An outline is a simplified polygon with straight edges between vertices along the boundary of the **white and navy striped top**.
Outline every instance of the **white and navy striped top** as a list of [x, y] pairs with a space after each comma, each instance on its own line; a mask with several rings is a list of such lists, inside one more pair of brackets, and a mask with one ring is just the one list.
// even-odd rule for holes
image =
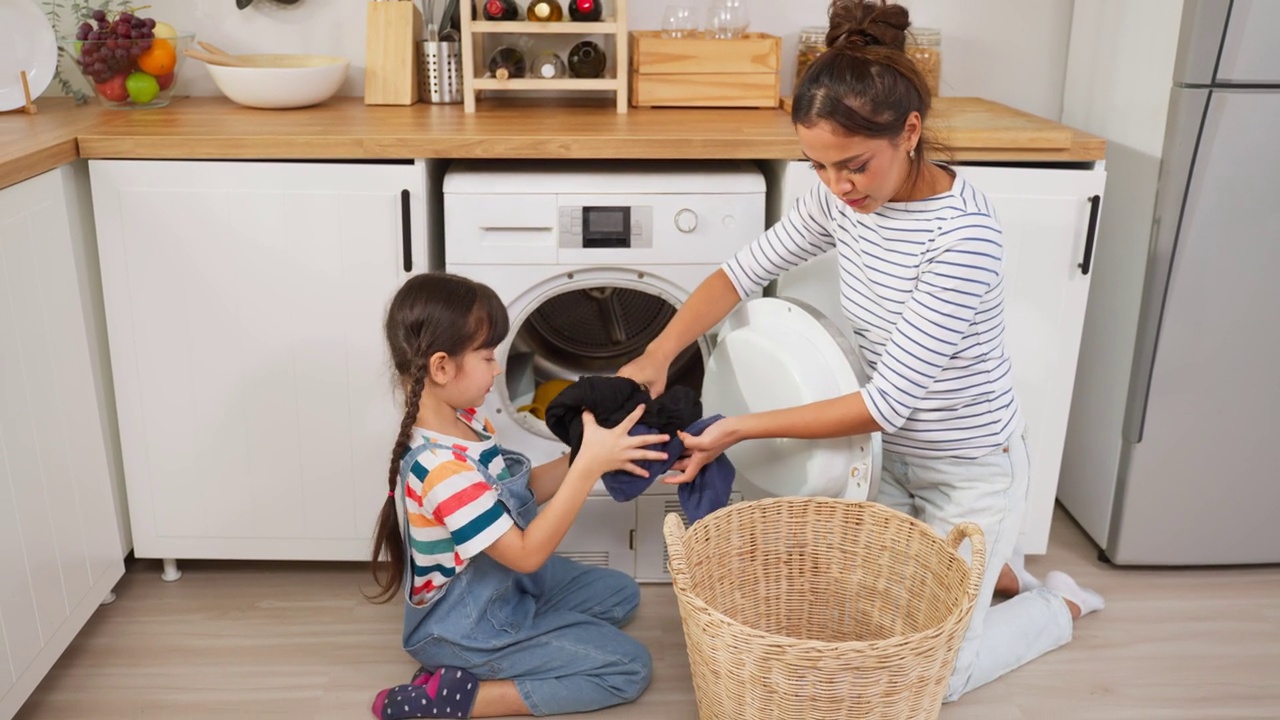
[[871, 214], [858, 214], [820, 183], [797, 201], [788, 215], [722, 266], [743, 298], [757, 291], [783, 272], [832, 249], [837, 250], [842, 310], [853, 328], [859, 358], [871, 382], [861, 391], [872, 416], [883, 429], [884, 449], [910, 455], [976, 457], [1003, 445], [1021, 420], [1013, 388], [1011, 360], [1005, 346], [1003, 234], [986, 196], [959, 176], [949, 192], [920, 201], [887, 203]]

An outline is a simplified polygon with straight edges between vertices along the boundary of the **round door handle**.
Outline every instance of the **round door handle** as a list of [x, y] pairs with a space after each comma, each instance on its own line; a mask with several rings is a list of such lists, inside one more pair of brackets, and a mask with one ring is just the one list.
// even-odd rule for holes
[[697, 214], [688, 208], [679, 210], [675, 217], [675, 225], [681, 232], [688, 233], [694, 231], [697, 227], [698, 221]]

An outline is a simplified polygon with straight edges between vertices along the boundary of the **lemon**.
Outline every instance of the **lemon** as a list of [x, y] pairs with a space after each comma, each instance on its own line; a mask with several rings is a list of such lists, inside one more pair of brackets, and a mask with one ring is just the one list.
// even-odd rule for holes
[[172, 39], [177, 37], [178, 33], [174, 27], [164, 22], [157, 22], [155, 28], [153, 29], [153, 33], [156, 38]]

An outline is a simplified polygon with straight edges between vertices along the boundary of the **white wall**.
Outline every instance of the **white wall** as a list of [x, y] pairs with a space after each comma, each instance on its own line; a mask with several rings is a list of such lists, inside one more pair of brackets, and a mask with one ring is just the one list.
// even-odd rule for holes
[[[984, 96], [1051, 119], [1059, 118], [1073, 0], [905, 0], [916, 24], [941, 28], [943, 36], [942, 95]], [[351, 76], [340, 92], [345, 95], [362, 94], [365, 3], [354, 0], [305, 0], [293, 6], [282, 6], [266, 0], [259, 0], [247, 10], [238, 10], [232, 0], [149, 0], [149, 14], [233, 52], [309, 52], [344, 55], [353, 59]], [[795, 46], [800, 27], [826, 24], [828, 0], [748, 0], [754, 30], [783, 37], [783, 93], [789, 93], [795, 65]], [[690, 4], [703, 19], [708, 0], [631, 0], [629, 18], [632, 29], [659, 29], [667, 2]], [[177, 89], [188, 94], [218, 94], [201, 63], [189, 62]], [[437, 13], [443, 9], [444, 0], [436, 0]]]

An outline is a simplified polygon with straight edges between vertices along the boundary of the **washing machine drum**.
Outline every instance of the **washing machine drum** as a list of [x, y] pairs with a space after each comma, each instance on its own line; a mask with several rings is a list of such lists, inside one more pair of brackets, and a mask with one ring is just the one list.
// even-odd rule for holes
[[[530, 314], [525, 324], [518, 330], [517, 347], [534, 353], [539, 378], [575, 380], [584, 375], [614, 373], [627, 362], [641, 354], [649, 343], [659, 335], [675, 314], [676, 308], [664, 298], [637, 289], [605, 286], [563, 292], [545, 300]], [[702, 364], [696, 348], [689, 348], [672, 365], [670, 381], [700, 389]]]
[[[726, 318], [705, 370], [702, 397], [705, 414], [739, 415], [802, 405], [856, 392], [865, 383], [852, 346], [835, 322], [804, 302], [782, 298], [759, 298], [742, 303]], [[762, 495], [838, 497], [859, 500], [873, 499], [879, 481], [880, 433], [866, 435], [816, 440], [788, 439], [760, 439], [741, 442], [725, 452], [737, 470], [738, 482], [746, 482], [762, 491]]]

